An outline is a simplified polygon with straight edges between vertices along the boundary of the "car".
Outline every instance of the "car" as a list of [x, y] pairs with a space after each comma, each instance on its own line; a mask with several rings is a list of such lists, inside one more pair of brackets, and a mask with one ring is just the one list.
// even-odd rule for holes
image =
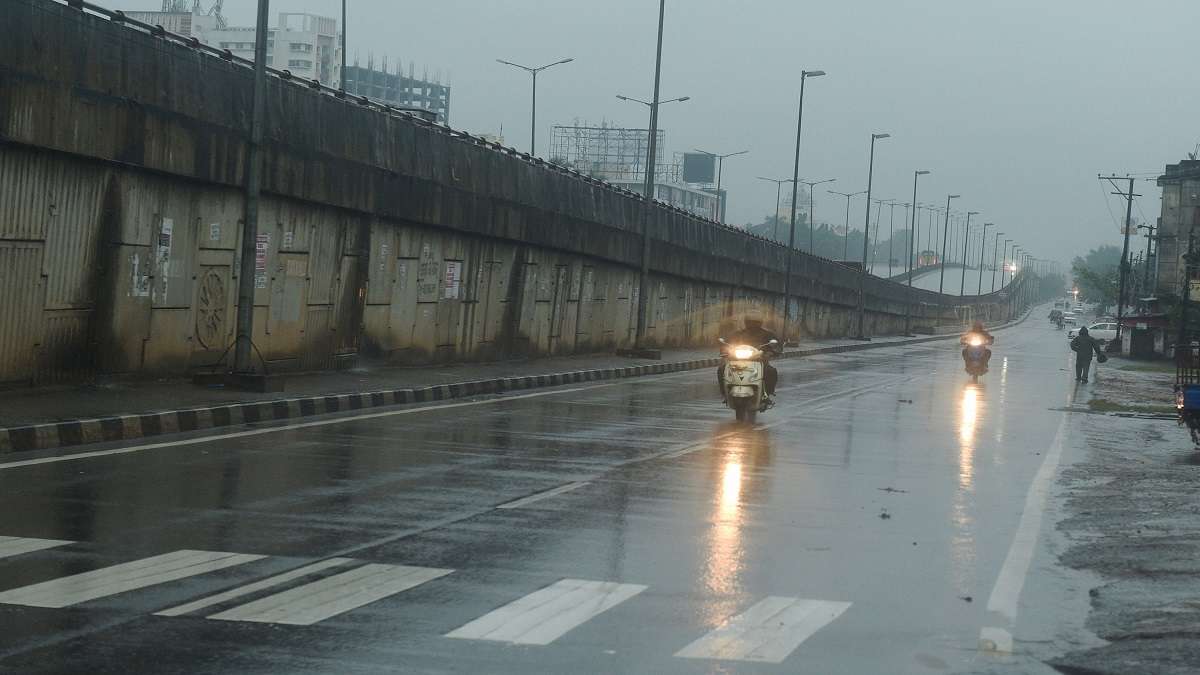
[[1073, 313], [1068, 311], [1063, 313], [1063, 320], [1065, 324], [1073, 326], [1077, 325], [1077, 316]]
[[[1117, 335], [1117, 324], [1114, 322], [1098, 322], [1087, 327], [1090, 336], [1103, 344], [1116, 339]], [[1073, 340], [1079, 331], [1072, 330], [1068, 332], [1068, 339]]]

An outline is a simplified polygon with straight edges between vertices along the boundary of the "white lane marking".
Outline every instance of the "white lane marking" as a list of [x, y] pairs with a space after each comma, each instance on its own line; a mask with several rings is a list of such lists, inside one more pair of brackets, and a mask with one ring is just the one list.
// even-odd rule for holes
[[0, 470], [5, 470], [38, 465], [125, 454], [149, 450], [205, 443], [215, 441], [346, 423], [369, 419], [412, 414], [463, 407], [492, 404], [500, 402], [555, 395], [624, 384], [629, 382], [615, 382], [589, 386], [540, 392], [474, 401], [434, 405], [328, 419], [274, 427], [250, 430], [120, 448], [1, 463]]
[[[988, 602], [987, 609], [992, 612], [996, 612], [1006, 619], [1010, 628], [1015, 624], [1018, 603], [1037, 544], [1045, 507], [1061, 458], [1066, 434], [1067, 416], [1063, 414], [1055, 437], [1043, 460], [1042, 464], [1031, 483], [1018, 528]], [[1011, 630], [1000, 627], [983, 627], [980, 636], [980, 648], [989, 651], [1012, 652]]]
[[282, 592], [209, 616], [210, 619], [296, 625], [309, 625], [401, 592], [449, 574], [454, 570], [445, 569], [376, 564], [367, 565]]
[[335, 557], [252, 583], [188, 603], [154, 613], [160, 616], [178, 616], [196, 611], [262, 590], [276, 586], [301, 577], [333, 567], [341, 566], [354, 560], [347, 558], [339, 558]]
[[587, 481], [579, 481], [564, 485], [496, 506], [497, 509], [513, 509], [520, 508], [544, 499], [566, 493], [591, 484]]
[[677, 652], [674, 656], [685, 658], [733, 660], [772, 663], [780, 663], [805, 641], [819, 630], [836, 619], [850, 607], [852, 603], [774, 596], [769, 596], [744, 612], [731, 618], [723, 625]]
[[20, 537], [0, 536], [0, 558], [4, 558], [65, 545], [72, 543], [71, 541]]
[[231, 567], [264, 558], [260, 555], [190, 550], [183, 550], [60, 578], [0, 593], [0, 603], [51, 608], [59, 608], [146, 587]]
[[447, 634], [451, 638], [495, 641], [529, 645], [547, 645], [576, 627], [644, 591], [647, 587], [642, 585], [572, 579], [564, 579], [493, 611]]

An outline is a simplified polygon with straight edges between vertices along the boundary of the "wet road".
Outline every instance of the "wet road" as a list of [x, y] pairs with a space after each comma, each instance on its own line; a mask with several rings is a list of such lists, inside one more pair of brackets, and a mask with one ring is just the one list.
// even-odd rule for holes
[[991, 374], [970, 386], [953, 341], [781, 362], [780, 404], [752, 428], [731, 424], [732, 413], [715, 401], [714, 373], [703, 371], [571, 387], [415, 409], [401, 409], [138, 446], [111, 446], [132, 452], [0, 467], [0, 671], [19, 673], [737, 672], [922, 673], [984, 670], [1007, 662], [979, 649], [980, 635], [1002, 636], [1026, 620], [1017, 610], [1039, 511], [1037, 481], [1053, 470], [1071, 387], [1062, 335], [1034, 320], [999, 334]]

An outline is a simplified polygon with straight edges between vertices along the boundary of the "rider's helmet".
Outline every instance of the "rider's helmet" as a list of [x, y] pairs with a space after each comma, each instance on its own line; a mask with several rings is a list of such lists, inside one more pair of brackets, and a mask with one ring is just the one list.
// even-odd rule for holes
[[972, 331], [975, 332], [981, 333], [985, 332], [985, 328], [982, 321], [976, 320], [972, 327]]
[[746, 312], [744, 319], [745, 328], [749, 330], [755, 330], [763, 328], [763, 316], [761, 310], [753, 308]]

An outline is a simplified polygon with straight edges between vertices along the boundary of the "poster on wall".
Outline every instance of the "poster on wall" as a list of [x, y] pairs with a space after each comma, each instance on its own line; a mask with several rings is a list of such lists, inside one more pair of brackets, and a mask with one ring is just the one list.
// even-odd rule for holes
[[459, 297], [462, 279], [462, 261], [445, 261], [444, 292], [443, 297], [446, 299], [458, 299]]
[[270, 242], [270, 233], [261, 233], [257, 235], [255, 253], [255, 287], [259, 289], [263, 289], [267, 287], [267, 253]]

